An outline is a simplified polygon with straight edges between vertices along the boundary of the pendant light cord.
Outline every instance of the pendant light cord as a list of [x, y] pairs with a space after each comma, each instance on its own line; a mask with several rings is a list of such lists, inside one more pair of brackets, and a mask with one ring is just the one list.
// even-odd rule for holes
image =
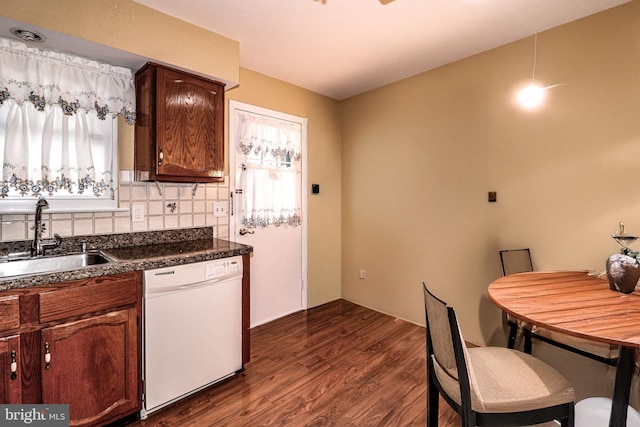
[[536, 80], [535, 79], [535, 74], [537, 59], [537, 38], [538, 34], [536, 33], [535, 32], [534, 39], [534, 47], [533, 64], [532, 77], [532, 81]]

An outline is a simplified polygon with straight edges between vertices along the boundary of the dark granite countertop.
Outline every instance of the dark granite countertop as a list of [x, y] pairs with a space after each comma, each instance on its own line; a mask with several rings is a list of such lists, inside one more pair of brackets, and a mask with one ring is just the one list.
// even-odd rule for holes
[[[63, 245], [51, 254], [72, 252], [77, 249], [81, 241], [86, 241], [89, 249], [100, 249], [118, 260], [117, 262], [52, 273], [43, 273], [5, 278], [0, 278], [0, 291], [61, 282], [140, 270], [145, 270], [222, 258], [252, 253], [253, 247], [225, 240], [213, 238], [213, 231], [211, 227], [176, 230], [167, 230], [159, 232], [126, 233], [122, 234], [76, 237], [63, 239]], [[10, 242], [0, 244], [0, 255], [23, 250], [26, 242]]]

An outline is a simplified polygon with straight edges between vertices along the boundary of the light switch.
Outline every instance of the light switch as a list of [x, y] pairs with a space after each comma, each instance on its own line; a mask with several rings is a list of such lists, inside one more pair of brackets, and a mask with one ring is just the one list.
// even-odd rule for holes
[[223, 201], [217, 201], [213, 202], [213, 217], [215, 218], [226, 217], [227, 215], [227, 202]]

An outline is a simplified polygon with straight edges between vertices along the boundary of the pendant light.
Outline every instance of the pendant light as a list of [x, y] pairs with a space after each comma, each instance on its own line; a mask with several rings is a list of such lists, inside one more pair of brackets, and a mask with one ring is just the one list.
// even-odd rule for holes
[[559, 86], [564, 85], [564, 83], [556, 84], [548, 86], [543, 86], [535, 81], [535, 75], [537, 59], [537, 32], [534, 37], [534, 48], [533, 65], [531, 82], [518, 91], [516, 98], [519, 105], [525, 109], [530, 110], [534, 110], [542, 105], [546, 97], [546, 90]]

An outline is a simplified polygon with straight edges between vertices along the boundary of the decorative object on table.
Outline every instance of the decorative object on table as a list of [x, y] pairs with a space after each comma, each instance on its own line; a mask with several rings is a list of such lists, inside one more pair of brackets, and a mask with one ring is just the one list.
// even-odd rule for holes
[[606, 272], [610, 287], [613, 290], [627, 294], [633, 292], [640, 277], [640, 262], [638, 259], [640, 256], [640, 252], [629, 248], [629, 245], [637, 240], [639, 236], [634, 236], [626, 234], [626, 227], [624, 223], [620, 222], [617, 231], [611, 236], [622, 248], [620, 253], [611, 255], [606, 262]]

